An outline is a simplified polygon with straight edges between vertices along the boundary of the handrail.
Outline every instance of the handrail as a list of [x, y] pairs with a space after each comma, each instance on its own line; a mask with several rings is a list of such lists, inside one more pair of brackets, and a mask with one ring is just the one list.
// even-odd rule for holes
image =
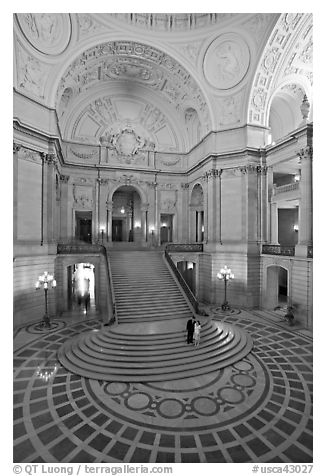
[[111, 267], [108, 253], [106, 248], [104, 246], [104, 252], [106, 259], [107, 264], [108, 280], [109, 296], [110, 300], [108, 308], [109, 308], [109, 320], [108, 324], [112, 324], [114, 323], [118, 324], [118, 316], [116, 306], [114, 289], [113, 285], [113, 281]]
[[168, 243], [165, 248], [168, 252], [203, 252], [203, 244], [201, 243]]
[[295, 190], [299, 190], [300, 184], [299, 186], [299, 182], [293, 182], [291, 183], [279, 186], [275, 186], [274, 189], [274, 195], [278, 195], [277, 194], [290, 192]]
[[198, 314], [199, 307], [199, 303], [186, 282], [170, 256], [166, 248], [165, 251], [165, 257], [171, 269], [182, 287], [188, 298], [196, 314]]
[[87, 243], [58, 243], [57, 246], [57, 253], [60, 254], [80, 254], [99, 253], [104, 254], [105, 247], [103, 245]]
[[295, 254], [295, 246], [291, 246], [275, 245], [265, 244], [267, 245], [262, 245], [262, 254], [276, 255], [289, 256], [294, 256]]

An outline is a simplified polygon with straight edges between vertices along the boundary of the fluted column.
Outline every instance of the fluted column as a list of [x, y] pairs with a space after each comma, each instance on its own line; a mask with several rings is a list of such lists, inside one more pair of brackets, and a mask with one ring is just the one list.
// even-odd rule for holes
[[263, 196], [263, 200], [267, 201], [266, 202], [266, 226], [267, 228], [266, 233], [266, 238], [268, 243], [272, 243], [271, 222], [271, 204], [273, 189], [273, 168], [271, 167], [267, 167], [266, 176], [266, 185], [265, 196]]
[[67, 175], [60, 175], [61, 189], [60, 212], [60, 221], [61, 225], [60, 232], [60, 238], [64, 240], [68, 239], [68, 190], [69, 184], [68, 186], [69, 178], [71, 178]]
[[312, 245], [312, 156], [313, 158], [312, 149], [313, 148], [308, 146], [300, 150], [298, 154], [301, 160], [301, 169], [300, 192], [299, 215], [299, 219], [298, 244], [296, 248], [296, 255], [302, 256], [307, 256], [307, 247]]
[[141, 223], [142, 239], [145, 243], [148, 235], [147, 224], [146, 216], [147, 214], [148, 209], [148, 205], [144, 205], [142, 206], [141, 207]]
[[188, 243], [190, 241], [189, 226], [189, 220], [190, 210], [188, 206], [189, 184], [187, 183], [182, 183], [181, 186], [182, 192], [181, 196], [181, 200], [178, 200], [177, 204], [177, 208], [178, 214], [180, 218], [178, 221], [178, 225], [179, 231], [178, 236], [178, 240], [184, 243]]
[[197, 210], [197, 242], [201, 242], [202, 230], [202, 212], [201, 210]]
[[271, 243], [277, 245], [279, 244], [278, 239], [278, 207], [276, 202], [272, 202], [270, 205], [270, 215], [271, 221], [270, 219], [271, 235]]
[[18, 212], [17, 208], [18, 204], [18, 153], [21, 148], [20, 144], [13, 143], [13, 238], [15, 242], [17, 238], [17, 222]]
[[56, 200], [55, 179], [55, 175], [56, 157], [53, 153], [51, 154], [42, 154], [43, 171], [42, 184], [43, 194], [42, 198], [43, 202], [42, 210], [43, 218], [42, 222], [43, 226], [42, 235], [42, 243], [52, 243], [54, 240], [54, 236], [55, 204]]
[[108, 242], [112, 242], [112, 219], [113, 203], [112, 201], [108, 201], [106, 206], [107, 208], [107, 240]]

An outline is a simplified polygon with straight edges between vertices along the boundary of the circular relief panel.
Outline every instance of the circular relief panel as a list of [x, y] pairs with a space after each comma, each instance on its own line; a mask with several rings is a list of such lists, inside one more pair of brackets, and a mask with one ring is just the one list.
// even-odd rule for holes
[[248, 70], [250, 62], [250, 53], [249, 48], [244, 39], [235, 34], [223, 34], [214, 40], [207, 49], [204, 59], [204, 73], [207, 80], [212, 86], [218, 89], [229, 89], [239, 84], [246, 74]]
[[18, 13], [16, 16], [20, 27], [25, 37], [33, 47], [42, 53], [49, 55], [57, 55], [63, 52], [67, 47], [69, 43], [71, 34], [71, 26], [69, 14], [65, 13]]

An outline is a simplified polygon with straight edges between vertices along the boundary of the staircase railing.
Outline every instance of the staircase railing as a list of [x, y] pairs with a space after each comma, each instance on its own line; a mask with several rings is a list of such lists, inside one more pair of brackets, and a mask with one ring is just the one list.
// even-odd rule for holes
[[201, 243], [169, 243], [168, 245], [167, 243], [165, 249], [169, 252], [203, 252], [203, 244]]
[[190, 302], [196, 314], [197, 313], [198, 313], [199, 308], [199, 304], [196, 298], [188, 285], [180, 272], [173, 261], [166, 248], [165, 250], [165, 256], [166, 260], [175, 276], [180, 284], [182, 288]]
[[114, 323], [118, 324], [118, 316], [116, 306], [115, 296], [114, 291], [112, 274], [109, 256], [106, 248], [104, 246], [104, 253], [106, 258], [107, 266], [107, 270], [108, 286], [109, 290], [108, 297], [108, 301], [109, 319], [108, 324], [112, 324]]

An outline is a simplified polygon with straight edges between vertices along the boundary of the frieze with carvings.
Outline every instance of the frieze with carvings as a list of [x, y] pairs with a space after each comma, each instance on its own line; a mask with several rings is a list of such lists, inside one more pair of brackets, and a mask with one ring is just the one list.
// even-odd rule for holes
[[204, 59], [204, 70], [205, 76], [210, 85], [215, 88], [224, 90], [233, 88], [243, 80], [248, 70], [250, 63], [250, 50], [245, 40], [237, 34], [229, 33], [220, 36], [213, 41], [206, 51]]
[[83, 185], [78, 185], [74, 184], [73, 189], [74, 205], [77, 206], [88, 209], [92, 208], [93, 204], [93, 187], [91, 187]]
[[42, 153], [30, 149], [24, 148], [26, 147], [21, 147], [19, 151], [18, 150], [18, 155], [19, 159], [26, 160], [31, 162], [35, 162], [41, 164], [42, 160]]
[[81, 37], [89, 34], [101, 29], [106, 29], [108, 28], [103, 25], [102, 25], [95, 20], [92, 15], [85, 13], [79, 13], [77, 14], [79, 29], [79, 33]]
[[177, 201], [177, 191], [171, 192], [166, 191], [162, 191], [160, 197], [160, 210], [163, 211], [167, 212], [171, 212], [175, 211], [175, 209]]
[[85, 148], [79, 148], [70, 146], [69, 151], [76, 157], [84, 160], [88, 160], [93, 159], [99, 155], [99, 151], [96, 149], [95, 148], [91, 149], [90, 148], [88, 152], [85, 152]]
[[37, 50], [47, 55], [57, 55], [62, 53], [67, 47], [70, 41], [71, 33], [71, 26], [70, 15], [67, 13], [17, 13], [16, 17], [20, 27], [24, 35], [31, 45]]
[[236, 124], [240, 122], [240, 117], [241, 95], [232, 95], [234, 96], [229, 96], [218, 101], [219, 116], [219, 125], [223, 126], [232, 125]]
[[44, 99], [44, 87], [47, 76], [50, 68], [46, 66], [31, 55], [26, 52], [21, 48], [18, 48], [17, 61], [17, 75], [18, 87], [25, 90], [29, 93], [31, 93], [40, 98]]

